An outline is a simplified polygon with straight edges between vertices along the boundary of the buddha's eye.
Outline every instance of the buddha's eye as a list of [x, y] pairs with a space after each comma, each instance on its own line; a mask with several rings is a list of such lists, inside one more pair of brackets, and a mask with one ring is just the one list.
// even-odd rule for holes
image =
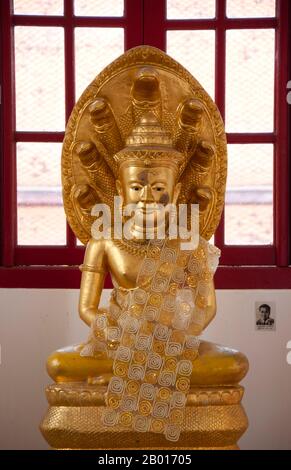
[[134, 191], [138, 191], [142, 188], [140, 186], [136, 185], [135, 185], [130, 188]]
[[157, 186], [153, 188], [155, 189], [154, 190], [158, 191], [159, 192], [163, 191], [164, 189], [165, 188], [161, 186]]

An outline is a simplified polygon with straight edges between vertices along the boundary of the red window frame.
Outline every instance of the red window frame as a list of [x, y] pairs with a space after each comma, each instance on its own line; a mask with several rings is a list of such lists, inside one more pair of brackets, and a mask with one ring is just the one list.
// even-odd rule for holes
[[[75, 102], [74, 27], [123, 27], [125, 35], [125, 50], [140, 44], [147, 44], [166, 50], [166, 30], [214, 30], [216, 34], [215, 63], [215, 100], [224, 119], [225, 112], [226, 31], [232, 29], [275, 28], [275, 125], [273, 133], [227, 133], [228, 144], [259, 143], [274, 143], [275, 164], [274, 193], [274, 245], [236, 246], [224, 245], [224, 215], [215, 235], [215, 242], [222, 250], [221, 264], [216, 275], [216, 287], [221, 288], [291, 288], [290, 250], [290, 196], [289, 192], [290, 176], [290, 147], [288, 147], [288, 112], [290, 118], [290, 108], [287, 103], [287, 83], [290, 78], [290, 62], [288, 58], [291, 52], [290, 41], [290, 8], [288, 0], [276, 0], [276, 18], [252, 18], [234, 19], [226, 17], [226, 0], [216, 0], [216, 17], [212, 19], [178, 20], [166, 18], [166, 0], [125, 0], [125, 11], [123, 17], [75, 17], [73, 10], [73, 0], [64, 0], [64, 16], [47, 16], [13, 15], [13, 0], [1, 1], [1, 35], [2, 39], [1, 58], [2, 103], [1, 125], [2, 129], [1, 142], [2, 165], [1, 170], [1, 185], [2, 189], [1, 210], [2, 216], [0, 286], [4, 287], [79, 288], [80, 274], [76, 265], [81, 264], [85, 248], [76, 245], [76, 238], [68, 225], [66, 246], [17, 246], [16, 155], [16, 142], [63, 142], [64, 132], [15, 132], [14, 74], [13, 51], [13, 26], [60, 26], [64, 28], [65, 38], [65, 73], [66, 119], [68, 119]], [[112, 287], [109, 277], [106, 282], [106, 287]]]

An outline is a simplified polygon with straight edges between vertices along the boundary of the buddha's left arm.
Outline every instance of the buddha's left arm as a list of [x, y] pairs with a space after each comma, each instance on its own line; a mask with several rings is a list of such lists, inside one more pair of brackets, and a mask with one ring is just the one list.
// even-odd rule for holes
[[216, 315], [216, 297], [214, 285], [214, 284], [213, 280], [211, 283], [211, 287], [210, 292], [208, 298], [207, 306], [205, 310], [205, 317], [204, 330]]

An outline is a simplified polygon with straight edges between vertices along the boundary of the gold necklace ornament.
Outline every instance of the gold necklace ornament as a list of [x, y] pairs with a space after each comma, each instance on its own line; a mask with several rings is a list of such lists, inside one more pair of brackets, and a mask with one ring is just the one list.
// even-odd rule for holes
[[142, 243], [136, 242], [133, 240], [119, 239], [115, 239], [113, 240], [115, 245], [123, 250], [127, 251], [129, 254], [136, 255], [143, 257], [146, 255], [148, 248], [148, 243]]

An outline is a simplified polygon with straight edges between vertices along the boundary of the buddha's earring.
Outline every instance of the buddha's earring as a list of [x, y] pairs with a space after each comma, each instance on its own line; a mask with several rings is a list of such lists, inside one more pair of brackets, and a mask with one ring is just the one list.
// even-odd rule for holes
[[170, 236], [170, 238], [177, 238], [177, 209], [175, 205], [171, 204], [170, 209], [168, 213], [169, 221], [168, 231]]

